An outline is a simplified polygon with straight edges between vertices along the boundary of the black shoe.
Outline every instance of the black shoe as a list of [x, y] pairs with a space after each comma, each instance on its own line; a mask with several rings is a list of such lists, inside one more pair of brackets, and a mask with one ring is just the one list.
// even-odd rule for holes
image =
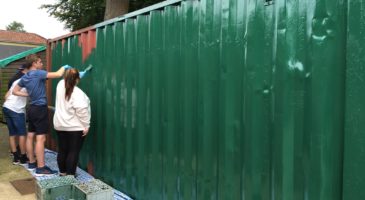
[[13, 156], [13, 164], [15, 165], [19, 164], [20, 160], [19, 156], [17, 152], [12, 152]]
[[27, 154], [21, 154], [19, 160], [21, 165], [25, 165], [29, 160], [26, 155]]

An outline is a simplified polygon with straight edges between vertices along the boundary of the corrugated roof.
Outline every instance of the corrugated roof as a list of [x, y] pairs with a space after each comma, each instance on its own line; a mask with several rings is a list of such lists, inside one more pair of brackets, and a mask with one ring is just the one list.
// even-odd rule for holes
[[4, 46], [2, 42], [0, 42], [0, 60], [14, 55], [39, 46], [40, 45], [34, 45], [30, 46], [29, 44], [23, 46], [17, 45], [18, 46], [12, 45], [7, 45], [6, 43]]
[[0, 61], [0, 68], [2, 68], [6, 66], [8, 64], [16, 60], [18, 60], [27, 56], [31, 54], [37, 53], [46, 49], [46, 47], [44, 46], [41, 46], [34, 48], [17, 54], [6, 58], [1, 60]]
[[46, 40], [47, 41], [44, 37], [37, 35], [39, 34], [31, 33], [26, 33], [18, 32], [14, 31], [0, 30], [0, 41], [5, 42], [21, 43], [34, 44], [46, 44]]

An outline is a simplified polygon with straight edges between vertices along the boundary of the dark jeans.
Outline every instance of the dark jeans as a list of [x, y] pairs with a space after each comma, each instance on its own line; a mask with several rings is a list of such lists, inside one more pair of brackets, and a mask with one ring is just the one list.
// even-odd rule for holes
[[80, 150], [81, 150], [84, 139], [84, 137], [82, 137], [82, 131], [56, 131], [58, 135], [58, 152], [57, 161], [60, 172], [61, 173], [65, 173], [68, 175], [75, 175], [76, 170], [78, 162]]

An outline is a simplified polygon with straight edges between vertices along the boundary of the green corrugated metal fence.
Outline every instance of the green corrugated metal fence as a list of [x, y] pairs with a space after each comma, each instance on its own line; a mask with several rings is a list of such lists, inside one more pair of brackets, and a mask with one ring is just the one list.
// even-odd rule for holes
[[[361, 41], [365, 41], [365, 4], [354, 0], [275, 0], [272, 5], [265, 5], [267, 0], [172, 0], [111, 20], [70, 36], [60, 37], [50, 42], [53, 70], [65, 63], [82, 69], [91, 64], [95, 67], [82, 81], [79, 86], [90, 96], [92, 107], [92, 126], [81, 155], [81, 167], [87, 167], [99, 178], [137, 199], [185, 199], [306, 200], [356, 200], [365, 199], [364, 155], [365, 141], [364, 127], [365, 87], [363, 83], [365, 56]], [[56, 83], [53, 81], [53, 96]]]
[[365, 192], [363, 188], [365, 187], [365, 174], [364, 170], [365, 166], [365, 125], [365, 86], [363, 78], [365, 74], [365, 51], [364, 47], [365, 37], [365, 5], [363, 1], [347, 0], [347, 10], [348, 14], [347, 19], [347, 24], [346, 67], [346, 82], [345, 91], [346, 95], [345, 104], [346, 108], [345, 115], [344, 154], [343, 177], [343, 199], [348, 200], [365, 199]]

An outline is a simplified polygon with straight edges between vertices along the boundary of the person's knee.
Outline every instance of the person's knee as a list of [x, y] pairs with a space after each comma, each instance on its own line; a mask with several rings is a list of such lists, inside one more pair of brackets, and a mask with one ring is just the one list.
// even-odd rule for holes
[[32, 134], [27, 134], [26, 139], [29, 141], [33, 141], [34, 135]]
[[40, 142], [41, 143], [45, 143], [46, 139], [46, 135], [37, 135], [37, 143]]

